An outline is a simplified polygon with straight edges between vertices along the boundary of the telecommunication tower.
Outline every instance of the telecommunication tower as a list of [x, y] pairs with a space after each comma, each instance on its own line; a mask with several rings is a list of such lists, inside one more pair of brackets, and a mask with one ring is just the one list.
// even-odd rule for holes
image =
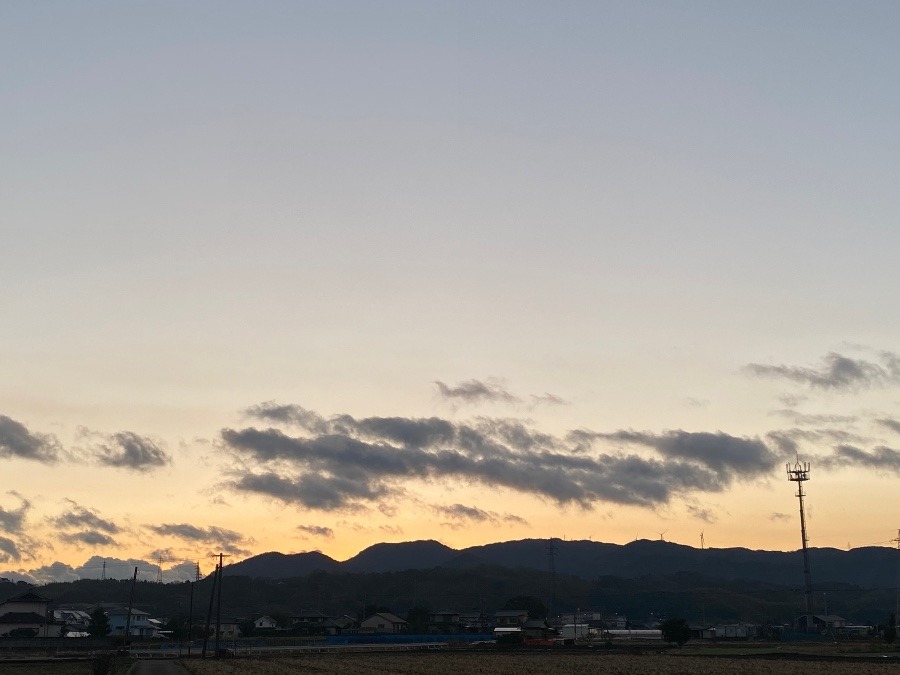
[[800, 463], [799, 458], [793, 466], [787, 463], [786, 468], [789, 481], [797, 482], [798, 486], [797, 496], [799, 501], [804, 569], [806, 612], [807, 617], [812, 616], [812, 597], [811, 580], [808, 549], [808, 539], [805, 519], [803, 483], [809, 479], [810, 466], [809, 462]]

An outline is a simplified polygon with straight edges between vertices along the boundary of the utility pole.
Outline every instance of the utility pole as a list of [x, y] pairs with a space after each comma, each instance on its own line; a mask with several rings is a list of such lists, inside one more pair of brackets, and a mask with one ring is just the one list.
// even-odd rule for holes
[[194, 588], [195, 582], [190, 582], [189, 616], [188, 627], [188, 657], [191, 657], [192, 645], [193, 612]]
[[220, 625], [221, 627], [221, 600], [223, 580], [223, 558], [227, 556], [220, 552], [218, 555], [219, 560], [217, 568], [218, 580], [218, 587], [217, 608], [215, 642], [215, 650], [216, 658], [219, 658]]
[[201, 654], [201, 658], [205, 658], [206, 654], [211, 621], [214, 600], [215, 598], [216, 586], [218, 578], [218, 566], [213, 576], [212, 588], [211, 592], [209, 605], [206, 620]]
[[808, 539], [805, 519], [803, 483], [809, 479], [810, 466], [808, 462], [800, 463], [799, 458], [793, 467], [787, 463], [786, 468], [789, 481], [797, 482], [798, 486], [797, 496], [799, 501], [801, 527], [802, 547], [804, 566], [805, 591], [807, 624], [806, 628], [809, 632], [812, 613], [812, 598], [811, 579], [808, 550]]
[[555, 569], [555, 563], [556, 547], [552, 538], [546, 546], [547, 553], [549, 560], [549, 566], [548, 570], [549, 574], [549, 598], [548, 615], [553, 617], [553, 612], [556, 570]]
[[126, 621], [125, 634], [123, 644], [127, 648], [130, 635], [131, 617], [132, 613], [134, 592], [136, 584], [136, 579], [138, 572], [138, 568], [135, 566], [130, 594], [128, 610], [128, 615]]
[[897, 575], [896, 602], [895, 613], [895, 624], [900, 621], [900, 529], [898, 529], [897, 538], [893, 540], [897, 545], [898, 554]]

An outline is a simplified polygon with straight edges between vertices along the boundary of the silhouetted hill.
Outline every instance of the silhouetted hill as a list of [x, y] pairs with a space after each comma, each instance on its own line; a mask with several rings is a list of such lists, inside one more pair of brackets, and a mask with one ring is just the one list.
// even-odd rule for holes
[[254, 577], [279, 579], [304, 576], [314, 571], [321, 570], [329, 572], [334, 572], [340, 570], [341, 564], [328, 556], [316, 551], [293, 554], [284, 554], [277, 552], [270, 552], [258, 555], [232, 565], [225, 565], [224, 574], [230, 576], [240, 575]]
[[[802, 555], [799, 551], [789, 552], [752, 550], [744, 548], [698, 549], [670, 542], [641, 540], [622, 545], [588, 541], [570, 541], [552, 540], [556, 572], [590, 580], [605, 576], [630, 579], [679, 573], [691, 573], [712, 579], [756, 581], [800, 588], [803, 581]], [[486, 566], [548, 570], [549, 540], [529, 539], [489, 544], [456, 550], [432, 540], [373, 545], [345, 562], [337, 562], [319, 553], [296, 554], [292, 556], [268, 553], [225, 567], [228, 574], [282, 579], [305, 574], [316, 569], [354, 573], [380, 573], [441, 567], [464, 569]], [[848, 583], [865, 588], [894, 587], [898, 552], [887, 547], [867, 547], [846, 551], [828, 548], [810, 548], [810, 562], [815, 585]]]
[[340, 565], [343, 571], [359, 573], [375, 573], [399, 571], [410, 569], [429, 569], [440, 566], [459, 552], [434, 540], [421, 540], [393, 544], [385, 543], [372, 545]]

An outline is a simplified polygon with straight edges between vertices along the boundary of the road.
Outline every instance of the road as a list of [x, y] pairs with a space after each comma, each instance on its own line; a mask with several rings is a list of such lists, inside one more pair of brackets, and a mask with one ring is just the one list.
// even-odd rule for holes
[[176, 661], [167, 659], [153, 659], [138, 661], [134, 668], [130, 671], [131, 675], [187, 675], [187, 671]]

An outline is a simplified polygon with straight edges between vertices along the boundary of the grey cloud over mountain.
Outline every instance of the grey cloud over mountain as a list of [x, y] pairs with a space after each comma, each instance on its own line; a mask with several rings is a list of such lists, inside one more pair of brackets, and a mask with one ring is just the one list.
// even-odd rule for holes
[[890, 352], [881, 352], [880, 362], [876, 362], [848, 357], [835, 352], [830, 352], [822, 360], [820, 367], [809, 367], [752, 363], [744, 367], [749, 373], [760, 376], [785, 379], [815, 388], [838, 390], [858, 390], [886, 384], [900, 382], [900, 356]]
[[4, 415], [0, 415], [0, 458], [19, 458], [32, 460], [44, 463], [54, 463], [59, 460], [60, 450], [59, 442], [53, 435], [30, 432], [23, 424]]
[[[305, 433], [296, 437], [276, 428], [222, 429], [221, 438], [243, 466], [226, 485], [237, 491], [255, 493], [317, 509], [330, 510], [353, 508], [400, 492], [406, 480], [444, 480], [480, 483], [545, 498], [560, 504], [576, 504], [589, 509], [596, 501], [651, 506], [668, 502], [675, 495], [698, 491], [722, 491], [738, 479], [755, 478], [768, 472], [781, 457], [758, 439], [732, 437], [723, 433], [694, 433], [675, 431], [658, 434], [624, 431], [606, 435], [579, 429], [563, 439], [536, 431], [515, 420], [478, 418], [469, 423], [455, 423], [437, 418], [362, 418], [342, 414], [328, 419], [299, 407], [279, 406], [276, 415], [299, 426]], [[639, 446], [654, 453], [653, 458], [626, 452], [594, 452], [595, 443]], [[257, 416], [267, 417], [271, 408], [256, 409]]]
[[159, 535], [170, 536], [190, 542], [206, 544], [217, 547], [226, 553], [236, 554], [246, 552], [241, 547], [249, 542], [241, 533], [216, 526], [200, 527], [187, 523], [168, 523], [160, 525], [145, 525], [147, 529]]
[[478, 508], [457, 503], [450, 505], [436, 505], [432, 507], [435, 512], [454, 521], [460, 522], [465, 521], [499, 523], [503, 522], [523, 525], [528, 524], [526, 520], [518, 516], [511, 514], [502, 514], [492, 511], [488, 511]]
[[101, 464], [112, 467], [121, 468], [142, 472], [161, 467], [171, 462], [171, 456], [162, 449], [158, 443], [149, 438], [128, 431], [124, 431], [106, 436], [92, 448], [93, 455]]
[[[157, 574], [157, 563], [136, 559], [128, 559], [124, 560], [107, 556], [92, 556], [82, 565], [75, 567], [59, 561], [33, 569], [16, 571], [8, 570], [0, 571], [0, 577], [5, 577], [15, 581], [21, 580], [36, 585], [44, 585], [50, 583], [76, 581], [80, 579], [99, 579], [104, 576], [109, 579], [130, 579], [137, 566], [139, 580], [154, 580]], [[164, 581], [186, 581], [195, 579], [195, 562], [185, 561], [163, 570]]]
[[334, 538], [334, 533], [332, 528], [323, 526], [301, 525], [295, 528], [302, 533], [317, 537], [328, 538]]

